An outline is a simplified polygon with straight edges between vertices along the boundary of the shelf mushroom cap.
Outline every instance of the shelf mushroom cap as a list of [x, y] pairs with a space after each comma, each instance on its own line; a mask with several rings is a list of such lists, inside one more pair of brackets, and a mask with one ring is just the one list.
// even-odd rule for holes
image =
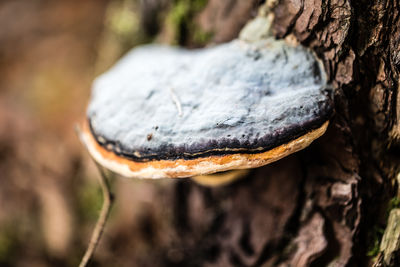
[[148, 45], [134, 49], [107, 72], [95, 80], [81, 139], [94, 159], [107, 168], [124, 176], [141, 178], [188, 177], [235, 169], [253, 168], [267, 164], [304, 148], [325, 132], [333, 110], [331, 94], [323, 68], [313, 53], [301, 46], [292, 47], [283, 41], [270, 39], [248, 44], [238, 40], [208, 48], [193, 50], [157, 45]]

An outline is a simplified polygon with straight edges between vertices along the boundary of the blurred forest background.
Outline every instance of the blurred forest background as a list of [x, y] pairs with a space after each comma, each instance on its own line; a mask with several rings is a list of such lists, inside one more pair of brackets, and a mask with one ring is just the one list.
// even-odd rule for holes
[[[0, 5], [0, 217], [0, 266], [77, 266], [86, 248], [101, 205], [101, 194], [96, 177], [98, 173], [74, 132], [74, 124], [83, 119], [92, 81], [98, 75], [109, 67], [123, 54], [135, 45], [153, 41], [199, 47], [209, 42], [223, 42], [234, 38], [247, 20], [255, 15], [260, 1], [238, 1], [140, 0], [1, 0]], [[182, 257], [180, 250], [159, 251], [154, 247], [169, 247], [178, 233], [163, 233], [163, 224], [170, 223], [175, 216], [171, 208], [175, 181], [148, 181], [117, 179], [113, 181], [113, 189], [117, 196], [115, 205], [92, 266], [152, 266], [167, 262], [172, 263]], [[233, 16], [227, 16], [220, 10], [226, 10], [237, 1]], [[161, 207], [152, 201], [158, 197], [158, 203], [166, 203]]]

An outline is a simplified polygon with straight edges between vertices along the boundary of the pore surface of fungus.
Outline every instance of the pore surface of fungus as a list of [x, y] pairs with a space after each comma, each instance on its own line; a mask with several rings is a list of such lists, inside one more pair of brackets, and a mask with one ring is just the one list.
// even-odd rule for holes
[[300, 46], [291, 46], [282, 41], [268, 39], [249, 44], [238, 40], [208, 48], [193, 50], [156, 45], [143, 46], [133, 50], [113, 67], [95, 81], [82, 137], [93, 157], [107, 167], [125, 176], [149, 178], [174, 177], [184, 177], [233, 169], [261, 166], [308, 146], [315, 139], [325, 132], [333, 107], [330, 90], [321, 64], [309, 50]]

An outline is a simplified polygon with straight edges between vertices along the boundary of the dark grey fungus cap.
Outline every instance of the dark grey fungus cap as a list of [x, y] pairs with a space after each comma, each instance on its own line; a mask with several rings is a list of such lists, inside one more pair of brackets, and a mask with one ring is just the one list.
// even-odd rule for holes
[[189, 50], [158, 45], [149, 45], [135, 48], [112, 68], [94, 82], [82, 138], [92, 156], [104, 166], [127, 177], [155, 178], [172, 177], [185, 177], [228, 170], [262, 166], [304, 148], [324, 133], [333, 112], [331, 93], [323, 67], [313, 53], [301, 46], [292, 46], [282, 41], [268, 39], [251, 44], [237, 40], [228, 43], [198, 50]]

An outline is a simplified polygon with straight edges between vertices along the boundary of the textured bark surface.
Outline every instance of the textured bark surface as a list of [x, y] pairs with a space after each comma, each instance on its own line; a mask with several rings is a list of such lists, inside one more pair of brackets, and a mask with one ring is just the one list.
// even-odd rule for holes
[[[399, 1], [359, 1], [355, 2], [345, 1], [330, 1], [323, 3], [319, 1], [282, 1], [275, 10], [275, 32], [280, 38], [292, 33], [303, 44], [312, 48], [323, 60], [332, 82], [337, 89], [336, 106], [337, 115], [330, 132], [336, 132], [335, 142], [339, 142], [333, 148], [325, 142], [325, 155], [330, 155], [330, 161], [336, 165], [330, 166], [324, 184], [330, 192], [327, 199], [321, 199], [315, 203], [326, 217], [324, 222], [332, 224], [332, 234], [328, 241], [328, 247], [335, 248], [333, 240], [337, 240], [336, 249], [329, 252], [337, 255], [335, 261], [341, 265], [348, 263], [365, 264], [368, 247], [372, 241], [370, 236], [377, 224], [384, 223], [387, 199], [394, 196], [389, 185], [398, 171], [398, 138], [399, 106], [398, 102], [399, 40]], [[314, 184], [312, 190], [321, 196], [325, 195], [319, 185]]]
[[[173, 244], [167, 243], [160, 247], [162, 262], [177, 266], [361, 266], [373, 264], [367, 253], [374, 241], [372, 235], [376, 226], [385, 227], [387, 201], [394, 196], [392, 180], [398, 171], [400, 127], [400, 116], [398, 77], [400, 65], [400, 35], [399, 2], [388, 0], [377, 1], [319, 0], [281, 0], [275, 8], [274, 33], [278, 38], [293, 38], [315, 51], [322, 61], [335, 88], [336, 114], [325, 136], [303, 151], [269, 166], [253, 170], [246, 179], [225, 187], [210, 189], [202, 187], [188, 180], [174, 181], [173, 208], [173, 224], [167, 227], [170, 234], [174, 233]], [[226, 41], [236, 36], [244, 21], [254, 16], [257, 2], [244, 7], [242, 1], [227, 0], [223, 1], [211, 0], [197, 18], [203, 28], [214, 33], [214, 42]], [[221, 27], [226, 27], [229, 32], [221, 31]]]
[[[275, 37], [290, 39], [312, 49], [322, 60], [335, 91], [335, 115], [326, 134], [304, 150], [268, 166], [252, 170], [246, 178], [226, 186], [215, 188], [205, 188], [188, 179], [167, 181], [134, 182], [128, 186], [123, 183], [116, 184], [118, 213], [114, 218], [95, 260], [106, 266], [134, 262], [138, 266], [355, 266], [384, 265], [378, 246], [388, 217], [388, 209], [398, 207], [398, 203], [389, 206], [398, 186], [394, 179], [400, 167], [400, 99], [398, 77], [400, 66], [400, 37], [399, 2], [394, 0], [366, 1], [334, 0], [280, 0], [273, 10], [275, 16], [273, 27]], [[174, 40], [189, 47], [200, 46], [190, 39], [195, 35], [190, 28], [213, 34], [208, 43], [226, 42], [236, 37], [243, 25], [257, 14], [257, 8], [264, 1], [209, 0], [202, 9], [188, 8], [188, 1], [153, 0], [140, 11], [147, 17], [161, 18], [166, 5], [176, 12], [177, 28], [172, 31], [175, 36], [168, 37], [169, 28], [161, 23], [160, 27], [148, 29], [150, 35], [155, 35], [158, 29], [162, 40]], [[191, 13], [189, 17], [178, 12], [176, 6], [184, 7]], [[153, 25], [147, 18], [142, 24]]]

